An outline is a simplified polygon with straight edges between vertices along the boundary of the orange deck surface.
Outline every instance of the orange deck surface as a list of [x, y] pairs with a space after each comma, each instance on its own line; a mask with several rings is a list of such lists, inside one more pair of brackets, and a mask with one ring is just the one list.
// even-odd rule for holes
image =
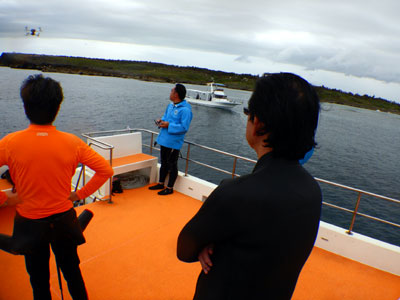
[[[91, 300], [110, 300], [147, 299], [151, 300], [166, 299], [192, 299], [196, 281], [200, 268], [199, 263], [186, 264], [176, 259], [176, 245], [177, 237], [181, 229], [200, 207], [200, 202], [176, 192], [167, 196], [158, 196], [156, 192], [144, 187], [132, 190], [127, 190], [113, 198], [115, 203], [99, 202], [85, 206], [94, 212], [94, 217], [85, 232], [87, 243], [79, 247], [82, 271]], [[319, 249], [315, 247], [299, 279], [293, 299], [345, 300], [397, 300], [400, 296], [400, 277], [383, 272]], [[32, 294], [28, 276], [25, 270], [23, 256], [13, 256], [0, 250], [0, 300], [32, 300]], [[0, 212], [0, 233], [12, 234], [13, 208], [2, 208]], [[51, 287], [53, 299], [61, 299], [53, 255], [51, 261]], [[64, 299], [71, 299], [64, 281]], [[78, 207], [78, 213], [86, 207]]]

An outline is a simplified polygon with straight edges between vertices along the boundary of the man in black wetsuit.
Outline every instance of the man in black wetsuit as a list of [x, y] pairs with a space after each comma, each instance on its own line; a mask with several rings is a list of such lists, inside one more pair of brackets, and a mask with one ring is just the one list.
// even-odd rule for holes
[[179, 259], [186, 262], [200, 261], [203, 270], [199, 276], [194, 299], [220, 300], [227, 299], [269, 299], [273, 300], [290, 299], [294, 291], [299, 274], [313, 247], [319, 226], [322, 197], [318, 183], [298, 162], [315, 144], [315, 137], [320, 107], [318, 97], [311, 85], [299, 76], [288, 73], [266, 74], [258, 80], [254, 91], [244, 112], [247, 116], [246, 138], [249, 144], [257, 153], [258, 161], [252, 173], [238, 178], [223, 181], [206, 200], [198, 212], [183, 228], [178, 239], [177, 254]]

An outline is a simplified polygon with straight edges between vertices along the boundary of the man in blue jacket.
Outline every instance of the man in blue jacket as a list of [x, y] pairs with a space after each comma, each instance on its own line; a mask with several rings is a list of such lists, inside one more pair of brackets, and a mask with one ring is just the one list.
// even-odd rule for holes
[[[184, 137], [189, 128], [192, 118], [192, 113], [190, 104], [185, 101], [186, 89], [183, 85], [178, 83], [171, 91], [170, 96], [171, 103], [167, 106], [166, 112], [163, 117], [156, 121], [159, 128], [161, 128], [157, 141], [161, 148], [161, 166], [160, 170], [159, 181], [156, 185], [149, 187], [150, 190], [162, 190], [157, 193], [160, 195], [168, 195], [173, 193], [173, 187], [178, 175], [178, 167], [177, 165], [179, 153], [184, 141]], [[165, 188], [165, 181], [167, 174], [169, 174], [169, 178], [167, 186]]]

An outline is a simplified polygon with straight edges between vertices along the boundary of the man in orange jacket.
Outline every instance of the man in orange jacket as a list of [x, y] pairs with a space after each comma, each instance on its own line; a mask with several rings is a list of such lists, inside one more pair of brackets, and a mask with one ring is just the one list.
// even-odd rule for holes
[[[27, 77], [21, 87], [21, 97], [23, 101], [26, 116], [31, 122], [27, 129], [11, 133], [0, 140], [0, 166], [8, 165], [11, 177], [14, 181], [18, 196], [10, 197], [0, 191], [0, 207], [16, 204], [16, 215], [14, 221], [13, 241], [10, 249], [2, 248], [10, 252], [25, 255], [26, 270], [29, 274], [35, 300], [44, 300], [51, 299], [49, 280], [50, 276], [49, 268], [50, 246], [55, 255], [57, 264], [61, 269], [67, 282], [69, 291], [73, 299], [87, 299], [87, 293], [79, 265], [80, 261], [77, 252], [77, 246], [85, 242], [72, 202], [88, 197], [102, 185], [113, 175], [113, 171], [108, 162], [80, 139], [74, 135], [59, 131], [52, 124], [56, 117], [63, 99], [63, 92], [59, 83], [50, 78], [45, 78], [41, 75]], [[71, 192], [71, 180], [79, 163], [86, 165], [95, 171], [93, 178], [84, 186], [76, 192]]]

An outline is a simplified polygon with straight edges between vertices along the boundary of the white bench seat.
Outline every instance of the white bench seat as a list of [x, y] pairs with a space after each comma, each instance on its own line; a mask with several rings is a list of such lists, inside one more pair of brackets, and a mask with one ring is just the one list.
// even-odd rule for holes
[[[156, 182], [157, 176], [157, 168], [158, 158], [154, 156], [142, 153], [142, 137], [141, 132], [135, 132], [133, 133], [129, 133], [107, 136], [96, 137], [95, 139], [113, 146], [112, 155], [112, 160], [111, 165], [114, 171], [114, 175], [117, 175], [133, 171], [137, 171], [141, 174], [145, 175], [149, 177], [149, 183], [153, 183]], [[98, 198], [105, 199], [110, 197], [110, 179], [93, 195]], [[96, 145], [96, 143], [90, 146], [108, 161], [110, 161], [110, 151], [101, 148]], [[86, 181], [93, 175], [93, 171], [86, 167]], [[93, 142], [88, 141], [89, 144]]]
[[[127, 156], [115, 158], [112, 161], [112, 167], [114, 170], [114, 175], [116, 175], [136, 170], [154, 166], [156, 169], [158, 160], [157, 157], [142, 153], [137, 153], [139, 154], [135, 154]], [[152, 183], [155, 179], [154, 177]]]

